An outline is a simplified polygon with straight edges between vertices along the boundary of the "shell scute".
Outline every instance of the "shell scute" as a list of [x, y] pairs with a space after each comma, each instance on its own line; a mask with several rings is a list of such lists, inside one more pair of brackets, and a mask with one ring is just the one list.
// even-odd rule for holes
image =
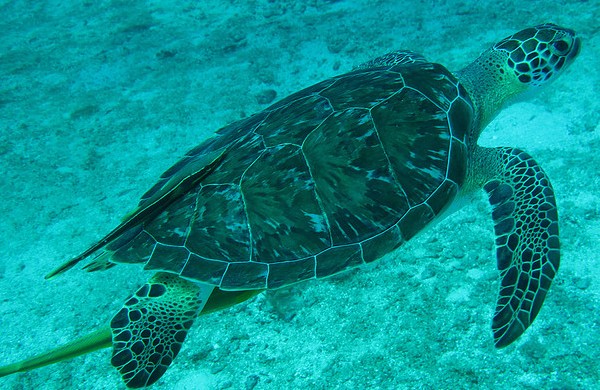
[[297, 282], [299, 280], [305, 280], [315, 278], [316, 261], [314, 256], [311, 257], [294, 261], [279, 263], [273, 263], [269, 264], [269, 272], [267, 280], [267, 288], [277, 288]]
[[329, 231], [315, 192], [315, 183], [299, 147], [290, 144], [267, 149], [245, 172], [241, 185], [247, 217], [251, 228], [252, 242], [252, 260], [267, 263], [295, 260], [307, 257], [326, 249], [331, 245]]
[[180, 273], [188, 260], [190, 253], [185, 247], [179, 246], [169, 246], [158, 243], [155, 247], [151, 257], [146, 264], [144, 268], [148, 270], [169, 270], [172, 272]]
[[421, 93], [411, 89], [407, 89], [373, 109], [373, 119], [383, 146], [387, 152], [392, 170], [400, 186], [403, 190], [411, 206], [424, 202], [445, 178], [447, 172], [450, 138], [446, 113]]
[[104, 253], [89, 265], [94, 269], [106, 268], [116, 263], [146, 263], [146, 268], [175, 273], [189, 280], [212, 284], [224, 290], [278, 288], [304, 279], [325, 277], [376, 259], [393, 250], [412, 237], [443, 211], [456, 195], [464, 180], [467, 158], [466, 137], [472, 118], [472, 108], [467, 95], [454, 77], [440, 65], [419, 61], [385, 68], [364, 68], [318, 83], [276, 103], [260, 113], [219, 130], [217, 135], [195, 148], [164, 174], [156, 185], [144, 195], [139, 205], [148, 207], [134, 223], [125, 223], [121, 234], [107, 243]]
[[397, 221], [404, 213], [408, 207], [408, 202], [401, 191], [389, 168], [388, 159], [376, 131], [368, 110], [360, 109], [349, 109], [330, 117], [314, 132], [307, 137], [302, 149], [310, 168], [323, 209], [329, 220], [333, 245], [340, 245], [358, 242], [370, 237], [373, 233], [389, 226]]
[[420, 63], [409, 67], [400, 68], [398, 70], [402, 72], [403, 78], [406, 86], [418, 91], [436, 105], [446, 112], [450, 109], [451, 102], [455, 100], [458, 95], [458, 84], [455, 77], [442, 65], [433, 63]]
[[432, 209], [426, 204], [421, 204], [409, 210], [406, 215], [402, 218], [398, 225], [404, 239], [408, 240], [413, 237], [424, 228], [427, 224], [433, 220], [435, 216]]
[[250, 235], [247, 217], [239, 185], [225, 184], [219, 185], [202, 186], [195, 195], [196, 206], [189, 218], [189, 227], [183, 226], [182, 232], [186, 238], [185, 246], [194, 253], [205, 258], [224, 261], [246, 261], [250, 259]]
[[239, 185], [243, 174], [246, 170], [260, 155], [266, 148], [261, 136], [253, 133], [250, 133], [229, 152], [224, 155], [222, 161], [206, 179], [202, 183], [203, 185], [216, 184], [234, 184]]
[[364, 241], [361, 245], [363, 253], [363, 260], [368, 263], [376, 260], [400, 246], [404, 240], [402, 233], [397, 225], [394, 225], [389, 228], [369, 239]]
[[319, 93], [327, 99], [336, 111], [340, 111], [350, 108], [362, 108], [369, 109], [387, 99], [392, 95], [400, 90], [405, 86], [402, 78], [399, 73], [389, 72], [381, 69], [377, 70], [358, 70], [336, 78], [336, 82]]
[[463, 91], [461, 95], [452, 104], [451, 109], [448, 114], [448, 120], [452, 136], [461, 142], [465, 143], [468, 130], [470, 129], [473, 124], [472, 122], [474, 118], [473, 109], [471, 102], [465, 98], [466, 92]]
[[316, 256], [316, 276], [317, 278], [329, 276], [349, 268], [363, 264], [362, 251], [359, 244], [353, 244], [342, 246], [334, 247], [322, 252]]
[[457, 184], [449, 180], [445, 180], [436, 190], [429, 198], [427, 201], [427, 203], [431, 208], [435, 215], [439, 215], [447, 208], [448, 204], [448, 199], [452, 199], [458, 194], [459, 188]]
[[253, 262], [247, 262], [237, 263], [229, 263], [224, 275], [219, 286], [222, 289], [229, 290], [267, 289], [268, 265], [269, 264]]
[[184, 195], [176, 202], [168, 206], [156, 217], [147, 223], [144, 227], [145, 231], [149, 233], [155, 240], [163, 244], [174, 246], [183, 246], [187, 239], [188, 227], [195, 208], [197, 193], [194, 191]]
[[180, 275], [187, 279], [195, 281], [202, 281], [214, 285], [220, 285], [224, 275], [230, 263], [222, 261], [216, 261], [207, 259], [194, 254], [192, 254], [181, 271]]
[[333, 113], [333, 109], [326, 98], [313, 93], [312, 95], [296, 100], [293, 105], [284, 106], [270, 113], [267, 121], [258, 126], [255, 132], [263, 137], [264, 142], [267, 147], [275, 146], [284, 143], [289, 143], [301, 145], [307, 135], [311, 132]]
[[465, 179], [466, 175], [466, 169], [468, 154], [467, 148], [465, 144], [453, 138], [451, 144], [450, 155], [448, 161], [447, 179], [450, 180], [459, 185], [462, 185]]

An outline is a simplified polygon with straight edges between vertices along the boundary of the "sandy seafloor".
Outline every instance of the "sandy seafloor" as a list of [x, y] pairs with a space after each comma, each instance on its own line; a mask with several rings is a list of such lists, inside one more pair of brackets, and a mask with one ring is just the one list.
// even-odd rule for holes
[[[221, 126], [265, 108], [270, 102], [327, 77], [350, 70], [355, 65], [396, 48], [409, 48], [458, 70], [494, 42], [526, 26], [550, 21], [578, 30], [584, 47], [576, 63], [557, 81], [527, 101], [506, 108], [484, 133], [481, 144], [518, 146], [534, 155], [553, 181], [561, 217], [562, 266], [539, 317], [522, 338], [503, 351], [493, 347], [490, 325], [498, 288], [490, 210], [483, 196], [378, 263], [326, 280], [304, 283], [197, 320], [173, 366], [154, 389], [600, 389], [600, 103], [598, 97], [600, 62], [600, 1], [302, 1], [38, 1], [0, 1], [0, 354], [2, 364], [21, 359], [87, 333], [106, 323], [120, 307], [123, 300], [150, 276], [138, 267], [119, 266], [95, 275], [76, 269], [49, 283], [42, 278], [50, 269], [81, 251], [111, 229], [166, 168]], [[104, 350], [60, 364], [0, 379], [1, 389], [117, 389], [125, 387], [109, 363], [111, 350]]]

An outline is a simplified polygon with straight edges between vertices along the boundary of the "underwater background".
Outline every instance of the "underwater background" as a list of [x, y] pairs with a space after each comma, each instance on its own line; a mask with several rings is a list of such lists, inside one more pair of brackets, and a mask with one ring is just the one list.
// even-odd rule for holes
[[[600, 1], [369, 1], [365, 0], [253, 1], [0, 1], [0, 365], [27, 358], [104, 326], [122, 305], [123, 300], [151, 276], [136, 266], [118, 266], [104, 272], [88, 273], [76, 268], [49, 282], [42, 278], [53, 268], [82, 251], [114, 227], [166, 168], [220, 127], [258, 111], [284, 96], [394, 49], [410, 49], [457, 71], [494, 43], [520, 29], [549, 21], [576, 30], [584, 43], [579, 58], [559, 79], [531, 98], [505, 109], [482, 135], [481, 145], [520, 147], [534, 156], [552, 179], [560, 214], [562, 265], [539, 316], [521, 338], [506, 349], [495, 350], [490, 327], [498, 287], [491, 212], [484, 195], [377, 263], [325, 280], [306, 282], [285, 290], [264, 294], [246, 303], [197, 319], [173, 365], [153, 389], [600, 389], [600, 98]], [[124, 389], [119, 375], [110, 365], [110, 348], [68, 361], [0, 379], [1, 389]]]

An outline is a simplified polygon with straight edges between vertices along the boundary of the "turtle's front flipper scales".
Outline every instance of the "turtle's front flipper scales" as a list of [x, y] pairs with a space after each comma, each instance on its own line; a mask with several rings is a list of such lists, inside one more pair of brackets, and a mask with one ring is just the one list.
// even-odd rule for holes
[[480, 148], [477, 153], [480, 161], [487, 161], [485, 170], [495, 175], [483, 185], [493, 209], [492, 213], [496, 238], [497, 258], [498, 268], [501, 274], [501, 286], [496, 310], [492, 324], [496, 347], [500, 348], [509, 345], [523, 333], [533, 321], [539, 312], [552, 281], [558, 269], [560, 259], [558, 229], [558, 214], [553, 190], [547, 176], [531, 156], [517, 149], [508, 148], [486, 149]]
[[123, 308], [113, 317], [110, 325], [112, 330], [113, 352], [111, 363], [120, 373], [126, 385], [133, 388], [145, 387], [157, 381], [164, 373], [177, 355], [186, 336], [196, 316], [200, 313], [212, 291], [214, 286], [199, 286], [168, 273], [158, 273], [126, 301]]

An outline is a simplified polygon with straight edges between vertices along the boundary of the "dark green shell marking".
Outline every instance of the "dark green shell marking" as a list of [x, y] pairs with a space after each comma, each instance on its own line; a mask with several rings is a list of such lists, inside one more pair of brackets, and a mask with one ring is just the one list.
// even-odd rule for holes
[[[170, 190], [177, 181], [203, 168], [207, 172], [196, 186], [164, 207], [157, 216], [133, 227], [107, 247], [110, 256], [102, 256], [91, 264], [92, 268], [104, 268], [112, 263], [146, 263], [146, 268], [176, 273], [188, 279], [213, 284], [223, 289], [253, 289], [274, 288], [310, 278], [324, 277], [381, 257], [413, 236], [445, 209], [457, 193], [465, 177], [467, 152], [464, 140], [472, 121], [471, 102], [453, 75], [440, 65], [427, 63], [419, 56], [414, 62], [360, 69], [322, 82], [290, 96], [256, 115], [221, 129], [216, 137], [200, 145], [161, 177], [160, 182], [141, 199], [140, 208]], [[218, 156], [218, 163], [208, 172], [205, 156]]]

